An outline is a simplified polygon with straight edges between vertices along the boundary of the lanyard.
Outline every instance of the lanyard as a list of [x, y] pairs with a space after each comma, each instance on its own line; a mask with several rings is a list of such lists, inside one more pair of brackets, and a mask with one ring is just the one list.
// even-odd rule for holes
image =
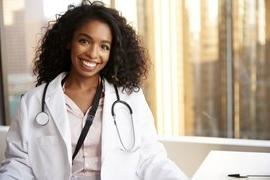
[[74, 160], [84, 141], [91, 126], [97, 110], [99, 103], [100, 98], [102, 93], [102, 89], [103, 85], [102, 86], [102, 81], [101, 81], [98, 86], [95, 94], [92, 106], [89, 112], [84, 126], [82, 130], [76, 145], [75, 150], [72, 156], [72, 160]]

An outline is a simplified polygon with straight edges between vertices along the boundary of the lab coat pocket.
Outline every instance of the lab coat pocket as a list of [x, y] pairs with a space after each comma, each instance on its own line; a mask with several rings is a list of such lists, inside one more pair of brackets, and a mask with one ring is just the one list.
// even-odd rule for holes
[[31, 157], [31, 162], [33, 165], [33, 170], [36, 176], [41, 178], [39, 179], [59, 179], [62, 175], [63, 177], [63, 168], [66, 168], [65, 163], [67, 164], [67, 156], [65, 152], [65, 146], [64, 146], [62, 141], [61, 140], [58, 136], [43, 136], [35, 139], [35, 143], [33, 143], [33, 147], [31, 147], [32, 151], [30, 155]]
[[44, 147], [48, 146], [55, 145], [59, 144], [59, 141], [57, 136], [45, 136], [37, 138], [37, 141], [41, 147], [46, 146]]
[[138, 178], [136, 174], [136, 169], [139, 159], [140, 151], [139, 149], [135, 151], [131, 152], [126, 152], [121, 149], [118, 149], [118, 148], [111, 151], [103, 162], [102, 164], [102, 168], [101, 172], [102, 174], [102, 178], [100, 179], [122, 180], [130, 179], [133, 180], [138, 180]]
[[36, 152], [38, 157], [37, 158], [43, 163], [47, 163], [53, 161], [54, 161], [58, 158], [63, 156], [60, 155], [64, 153], [63, 149], [64, 145], [61, 145], [61, 140], [56, 136], [44, 136], [36, 139], [37, 150]]

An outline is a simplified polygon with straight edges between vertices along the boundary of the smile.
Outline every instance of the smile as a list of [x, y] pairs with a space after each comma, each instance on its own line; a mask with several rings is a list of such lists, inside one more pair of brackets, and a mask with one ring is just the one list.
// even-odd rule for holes
[[97, 64], [96, 62], [92, 62], [84, 60], [81, 60], [83, 67], [89, 70], [92, 70], [96, 68]]

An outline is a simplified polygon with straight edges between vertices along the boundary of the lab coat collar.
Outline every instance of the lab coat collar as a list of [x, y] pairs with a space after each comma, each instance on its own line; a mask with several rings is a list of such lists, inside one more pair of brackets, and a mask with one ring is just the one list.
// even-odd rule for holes
[[67, 113], [65, 107], [65, 99], [63, 89], [61, 83], [62, 79], [66, 76], [66, 73], [61, 73], [52, 81], [50, 83], [48, 87], [46, 96], [45, 101], [46, 105], [59, 132], [65, 143], [67, 150], [68, 158], [70, 166], [71, 168], [72, 161], [72, 157], [71, 136]]
[[[71, 136], [67, 113], [65, 109], [65, 99], [63, 90], [61, 82], [66, 75], [66, 73], [61, 73], [52, 81], [50, 83], [48, 87], [46, 95], [45, 102], [60, 134], [64, 141], [67, 149], [69, 163], [71, 168], [72, 162], [72, 153], [71, 140]], [[109, 83], [106, 79], [103, 80], [104, 84], [105, 92], [103, 110], [102, 127], [101, 158], [102, 163], [104, 162], [107, 156], [113, 149], [117, 148], [120, 150], [118, 142], [114, 140], [119, 138], [116, 133], [112, 115], [111, 114], [111, 108], [113, 103], [116, 99], [116, 94], [113, 85]], [[119, 94], [121, 91], [119, 88]], [[123, 99], [123, 95], [121, 98]]]
[[106, 79], [103, 79], [105, 90], [105, 92], [106, 94], [111, 93], [109, 94], [114, 93], [115, 90], [114, 89], [113, 85], [109, 83]]
[[[61, 73], [52, 81], [50, 83], [47, 90], [45, 102], [54, 121], [60, 133], [60, 134], [64, 141], [66, 146], [70, 165], [71, 167], [72, 161], [72, 157], [71, 136], [70, 129], [68, 121], [68, 117], [67, 113], [65, 109], [65, 99], [63, 89], [61, 83], [63, 79], [67, 73]], [[106, 155], [113, 147], [117, 147], [117, 144], [115, 142], [115, 137], [112, 133], [111, 129], [114, 128], [113, 120], [111, 114], [111, 108], [112, 104], [116, 99], [115, 91], [113, 85], [109, 83], [105, 78], [103, 81], [104, 82], [105, 94], [103, 110], [102, 131], [102, 161], [105, 159]]]

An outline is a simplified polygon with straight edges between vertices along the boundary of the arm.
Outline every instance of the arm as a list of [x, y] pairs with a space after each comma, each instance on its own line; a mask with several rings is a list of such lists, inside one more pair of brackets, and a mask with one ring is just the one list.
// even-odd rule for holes
[[29, 180], [34, 179], [34, 177], [30, 165], [28, 157], [27, 132], [29, 134], [28, 127], [26, 124], [27, 119], [28, 119], [25, 101], [23, 96], [22, 98], [19, 109], [17, 114], [17, 118], [13, 120], [13, 121], [8, 132], [6, 141], [7, 145], [7, 147], [5, 153], [6, 158], [2, 163], [0, 170], [0, 180], [29, 179]]
[[177, 167], [175, 163], [168, 159], [167, 156], [166, 151], [163, 145], [158, 141], [157, 136], [156, 129], [155, 129], [153, 116], [147, 103], [144, 97], [143, 93], [141, 93], [140, 96], [141, 101], [143, 104], [139, 106], [141, 107], [138, 111], [143, 112], [141, 117], [143, 122], [141, 126], [143, 127], [142, 138], [142, 149], [140, 157], [140, 161], [139, 165], [137, 169], [137, 173], [140, 178], [144, 180], [154, 180], [152, 179], [159, 180], [186, 180], [187, 178], [181, 170]]

